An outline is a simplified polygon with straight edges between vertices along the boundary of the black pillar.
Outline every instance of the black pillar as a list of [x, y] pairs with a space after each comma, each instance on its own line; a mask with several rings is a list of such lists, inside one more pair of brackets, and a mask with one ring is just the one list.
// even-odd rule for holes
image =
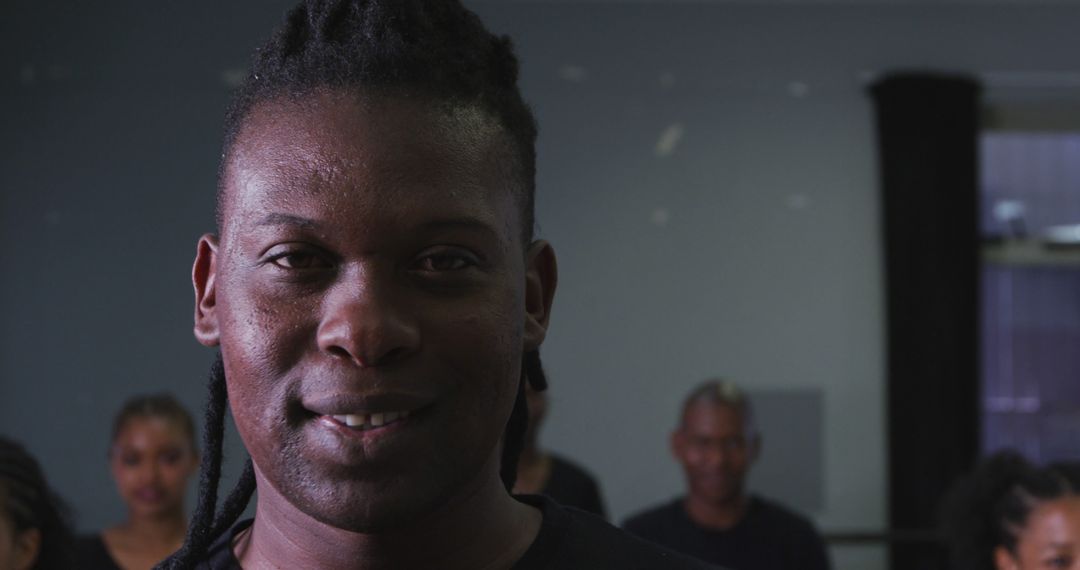
[[[939, 501], [955, 478], [970, 469], [979, 451], [978, 298], [979, 291], [978, 182], [978, 149], [979, 85], [969, 78], [926, 74], [904, 74], [887, 77], [870, 88], [876, 104], [883, 213], [887, 310], [887, 391], [889, 514], [892, 529], [936, 529]], [[945, 568], [945, 551], [941, 546], [916, 544], [891, 548], [892, 567], [897, 570]]]

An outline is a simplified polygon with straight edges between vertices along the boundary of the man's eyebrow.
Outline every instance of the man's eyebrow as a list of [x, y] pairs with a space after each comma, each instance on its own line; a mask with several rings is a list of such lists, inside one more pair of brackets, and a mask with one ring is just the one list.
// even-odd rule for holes
[[259, 220], [256, 224], [258, 226], [278, 226], [282, 225], [293, 226], [298, 226], [307, 229], [316, 229], [321, 225], [316, 220], [295, 215], [282, 213], [270, 213]]

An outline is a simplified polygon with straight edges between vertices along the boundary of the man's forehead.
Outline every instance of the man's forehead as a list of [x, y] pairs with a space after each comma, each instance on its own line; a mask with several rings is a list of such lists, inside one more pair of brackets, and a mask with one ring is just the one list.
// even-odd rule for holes
[[683, 425], [707, 425], [734, 424], [743, 425], [745, 411], [738, 406], [722, 401], [699, 401], [691, 403], [687, 406], [683, 415]]
[[236, 154], [227, 172], [223, 189], [228, 199], [242, 206], [242, 210], [258, 209], [252, 200], [262, 204], [269, 202], [287, 204], [300, 195], [314, 195], [331, 190], [336, 186], [347, 185], [351, 174], [364, 170], [367, 165], [363, 155], [352, 155], [344, 153], [327, 154], [301, 144], [282, 141], [283, 144], [250, 145]]
[[[304, 189], [316, 189], [339, 182], [345, 177], [386, 162], [378, 156], [394, 151], [396, 141], [387, 141], [379, 144], [375, 137], [358, 129], [348, 132], [319, 116], [300, 116], [281, 121], [262, 120], [253, 116], [235, 142], [224, 167], [222, 189], [227, 195], [255, 186], [270, 185], [266, 190], [277, 188]], [[429, 157], [434, 153], [423, 153]]]
[[255, 182], [269, 181], [281, 186], [317, 188], [338, 183], [344, 177], [373, 168], [383, 168], [383, 177], [408, 177], [415, 174], [418, 160], [430, 164], [443, 164], [458, 171], [471, 167], [476, 175], [486, 177], [507, 175], [507, 152], [512, 143], [502, 128], [486, 114], [473, 107], [392, 98], [381, 95], [366, 97], [349, 93], [320, 92], [301, 99], [280, 98], [261, 103], [253, 108], [235, 140], [226, 164], [223, 190], [227, 193]]
[[304, 95], [275, 97], [255, 104], [244, 119], [234, 142], [238, 149], [250, 154], [264, 151], [270, 136], [275, 147], [308, 148], [333, 141], [337, 149], [342, 142], [348, 144], [369, 132], [378, 132], [380, 140], [386, 145], [409, 143], [420, 145], [437, 140], [436, 147], [473, 148], [487, 151], [493, 144], [510, 143], [509, 135], [495, 117], [474, 105], [372, 90], [322, 89]]
[[260, 105], [252, 110], [235, 142], [226, 167], [226, 189], [235, 186], [242, 188], [262, 178], [271, 179], [278, 182], [331, 182], [350, 170], [364, 167], [370, 154], [379, 150], [379, 146], [366, 147], [357, 144], [357, 137], [363, 134], [366, 126], [355, 119], [346, 125], [334, 120], [338, 114], [285, 101]]

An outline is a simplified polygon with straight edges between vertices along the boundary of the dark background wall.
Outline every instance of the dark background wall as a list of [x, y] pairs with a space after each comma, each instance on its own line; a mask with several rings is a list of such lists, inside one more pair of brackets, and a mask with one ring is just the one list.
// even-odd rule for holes
[[[553, 380], [553, 407], [545, 443], [587, 464], [600, 478], [616, 518], [680, 492], [682, 479], [667, 455], [666, 439], [683, 392], [705, 376], [724, 374], [741, 381], [775, 406], [788, 401], [815, 435], [808, 446], [790, 447], [795, 428], [781, 416], [765, 427], [766, 458], [771, 451], [801, 449], [820, 471], [798, 478], [758, 476], [757, 487], [790, 499], [828, 529], [877, 529], [885, 525], [881, 252], [871, 107], [863, 89], [870, 76], [898, 67], [973, 71], [992, 80], [991, 98], [1073, 97], [1080, 78], [1080, 5], [1022, 3], [469, 2], [493, 29], [513, 35], [524, 63], [522, 85], [540, 120], [539, 231], [556, 245], [562, 278], [545, 358]], [[123, 517], [104, 460], [111, 414], [130, 393], [170, 389], [194, 410], [202, 409], [204, 377], [212, 354], [191, 338], [190, 264], [197, 236], [210, 229], [222, 109], [251, 52], [290, 2], [77, 2], [16, 0], [7, 4], [0, 32], [0, 431], [24, 441], [41, 459], [56, 486], [78, 507], [81, 529], [99, 528]], [[836, 552], [840, 568], [874, 568], [883, 560], [879, 551]], [[243, 451], [234, 436], [227, 451], [234, 469]]]

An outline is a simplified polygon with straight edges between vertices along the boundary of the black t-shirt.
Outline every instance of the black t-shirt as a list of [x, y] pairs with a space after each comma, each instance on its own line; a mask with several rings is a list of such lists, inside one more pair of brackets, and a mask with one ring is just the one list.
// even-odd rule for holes
[[[513, 566], [513, 570], [647, 570], [660, 569], [683, 570], [704, 570], [713, 567], [639, 539], [614, 527], [597, 517], [577, 509], [561, 506], [544, 496], [518, 496], [518, 500], [541, 509], [543, 518], [538, 535], [521, 559]], [[233, 553], [231, 546], [234, 537], [253, 523], [250, 519], [237, 524], [211, 546], [207, 557], [196, 566], [196, 570], [237, 570], [242, 569]]]
[[75, 543], [75, 567], [81, 570], [121, 570], [120, 566], [111, 557], [100, 534], [77, 537]]
[[577, 508], [597, 515], [606, 519], [606, 513], [598, 485], [593, 477], [583, 469], [570, 461], [553, 454], [549, 454], [551, 461], [551, 471], [546, 484], [541, 493], [553, 499], [560, 504]]
[[636, 535], [676, 551], [681, 552], [713, 564], [721, 564], [733, 570], [828, 570], [829, 562], [823, 540], [808, 520], [774, 503], [758, 497], [751, 497], [746, 515], [732, 528], [722, 531], [703, 528], [694, 523], [685, 510], [682, 498], [634, 516], [624, 522], [623, 528]]

